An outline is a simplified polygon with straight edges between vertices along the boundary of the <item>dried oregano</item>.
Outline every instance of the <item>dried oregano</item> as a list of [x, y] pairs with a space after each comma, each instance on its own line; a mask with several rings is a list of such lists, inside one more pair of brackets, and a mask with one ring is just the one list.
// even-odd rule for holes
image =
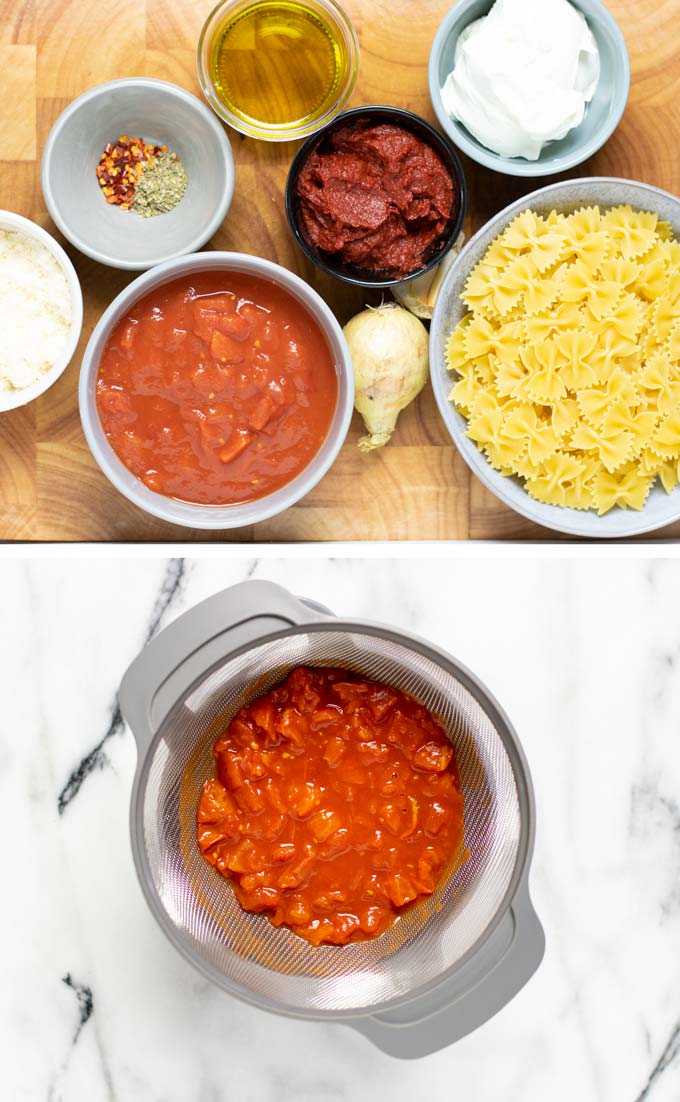
[[143, 217], [152, 217], [172, 210], [181, 201], [187, 186], [187, 177], [181, 162], [174, 152], [164, 151], [154, 157], [153, 163], [141, 174], [135, 189], [133, 211]]

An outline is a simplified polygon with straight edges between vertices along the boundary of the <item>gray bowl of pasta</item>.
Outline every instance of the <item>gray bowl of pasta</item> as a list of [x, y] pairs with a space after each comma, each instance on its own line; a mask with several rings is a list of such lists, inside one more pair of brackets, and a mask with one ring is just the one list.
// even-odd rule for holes
[[447, 273], [437, 298], [430, 333], [430, 371], [437, 403], [451, 438], [473, 472], [494, 495], [517, 512], [542, 526], [577, 537], [614, 538], [642, 535], [680, 519], [680, 243], [680, 199], [644, 183], [596, 176], [554, 184], [525, 196], [496, 215], [470, 240]]

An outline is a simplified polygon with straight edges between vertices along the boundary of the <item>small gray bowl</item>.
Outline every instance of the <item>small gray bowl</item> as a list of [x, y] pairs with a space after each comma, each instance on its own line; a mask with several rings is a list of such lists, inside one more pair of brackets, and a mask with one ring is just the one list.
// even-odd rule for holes
[[[219, 228], [230, 206], [234, 188], [234, 164], [231, 146], [222, 125], [202, 102], [179, 86], [156, 79], [129, 78], [98, 85], [74, 100], [58, 118], [47, 139], [42, 158], [42, 187], [46, 205], [55, 224], [79, 250], [101, 263], [126, 270], [142, 270], [201, 248]], [[148, 219], [106, 203], [95, 172], [105, 146], [124, 134], [166, 145], [179, 156], [188, 176], [187, 190], [176, 209]]]
[[483, 453], [466, 434], [467, 422], [448, 399], [455, 377], [446, 367], [445, 354], [448, 337], [467, 311], [461, 295], [470, 272], [482, 258], [491, 243], [520, 212], [528, 208], [544, 215], [553, 210], [569, 213], [584, 205], [599, 205], [602, 209], [626, 203], [637, 209], [654, 211], [671, 225], [676, 236], [680, 239], [680, 199], [667, 192], [645, 184], [616, 178], [593, 177], [577, 179], [550, 185], [525, 196], [507, 207], [487, 223], [469, 242], [456, 259], [447, 274], [437, 297], [430, 330], [430, 373], [437, 404], [452, 440], [471, 470], [496, 497], [518, 513], [544, 527], [577, 537], [600, 538], [618, 538], [643, 535], [680, 519], [680, 486], [668, 495], [658, 483], [654, 485], [643, 509], [638, 511], [615, 508], [603, 515], [545, 504], [534, 500], [524, 488], [520, 478], [505, 476], [493, 468]]
[[593, 98], [587, 106], [584, 120], [561, 140], [546, 143], [537, 161], [502, 156], [483, 146], [464, 126], [449, 115], [442, 100], [442, 88], [454, 65], [454, 57], [459, 34], [472, 22], [489, 13], [494, 0], [459, 0], [445, 18], [439, 28], [430, 51], [428, 75], [431, 101], [441, 127], [458, 148], [480, 164], [507, 175], [535, 177], [560, 173], [582, 163], [600, 149], [617, 127], [626, 106], [630, 89], [630, 63], [626, 42], [618, 25], [601, 0], [570, 0], [573, 6], [584, 15], [596, 40], [599, 51], [601, 70], [599, 83]]
[[[129, 500], [148, 513], [174, 524], [202, 530], [227, 530], [253, 524], [283, 512], [310, 491], [330, 468], [344, 442], [353, 412], [354, 380], [350, 353], [339, 323], [328, 306], [314, 290], [298, 276], [269, 260], [245, 254], [214, 251], [181, 257], [158, 266], [133, 280], [112, 302], [101, 317], [90, 338], [82, 360], [79, 384], [79, 408], [84, 433], [94, 458], [111, 483]], [[319, 450], [304, 469], [286, 485], [257, 500], [231, 505], [200, 505], [172, 498], [152, 491], [123, 464], [107, 440], [97, 412], [96, 385], [100, 361], [112, 330], [133, 305], [150, 292], [179, 277], [207, 271], [237, 272], [258, 277], [281, 287], [301, 303], [313, 317], [324, 335], [334, 359], [338, 386], [338, 396], [329, 431]]]

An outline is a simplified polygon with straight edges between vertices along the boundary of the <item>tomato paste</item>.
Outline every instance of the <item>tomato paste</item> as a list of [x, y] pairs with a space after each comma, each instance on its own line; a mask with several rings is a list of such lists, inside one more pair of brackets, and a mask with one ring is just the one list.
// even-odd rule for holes
[[390, 123], [372, 124], [361, 121], [333, 130], [311, 153], [299, 174], [297, 192], [302, 229], [312, 245], [348, 265], [405, 276], [425, 266], [450, 225], [458, 195], [454, 195], [454, 183], [442, 160], [432, 147], [405, 128]]
[[337, 379], [334, 359], [323, 333], [310, 313], [289, 292], [263, 279], [230, 272], [204, 272], [170, 282], [141, 299], [114, 328], [102, 356], [96, 387], [97, 410], [106, 437], [124, 465], [153, 491], [188, 502], [206, 504], [233, 504], [263, 497], [293, 480], [307, 465], [322, 445], [332, 421], [337, 399]]
[[232, 882], [237, 899], [246, 911], [265, 913], [274, 926], [286, 926], [313, 944], [341, 944], [376, 937], [386, 930], [404, 907], [433, 892], [444, 870], [460, 858], [463, 844], [463, 802], [452, 745], [439, 724], [414, 698], [384, 684], [363, 680], [343, 668], [296, 668], [281, 685], [240, 709], [213, 746], [217, 774], [205, 784], [197, 806], [198, 845], [205, 859]]

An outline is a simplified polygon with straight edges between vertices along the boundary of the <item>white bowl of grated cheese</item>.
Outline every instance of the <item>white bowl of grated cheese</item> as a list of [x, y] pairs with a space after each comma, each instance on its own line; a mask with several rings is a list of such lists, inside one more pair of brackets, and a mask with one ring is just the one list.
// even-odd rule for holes
[[0, 350], [0, 413], [26, 404], [45, 392], [64, 371], [73, 357], [82, 329], [83, 305], [81, 288], [73, 265], [64, 250], [50, 234], [30, 220], [12, 212], [0, 211], [0, 330], [4, 335]]

